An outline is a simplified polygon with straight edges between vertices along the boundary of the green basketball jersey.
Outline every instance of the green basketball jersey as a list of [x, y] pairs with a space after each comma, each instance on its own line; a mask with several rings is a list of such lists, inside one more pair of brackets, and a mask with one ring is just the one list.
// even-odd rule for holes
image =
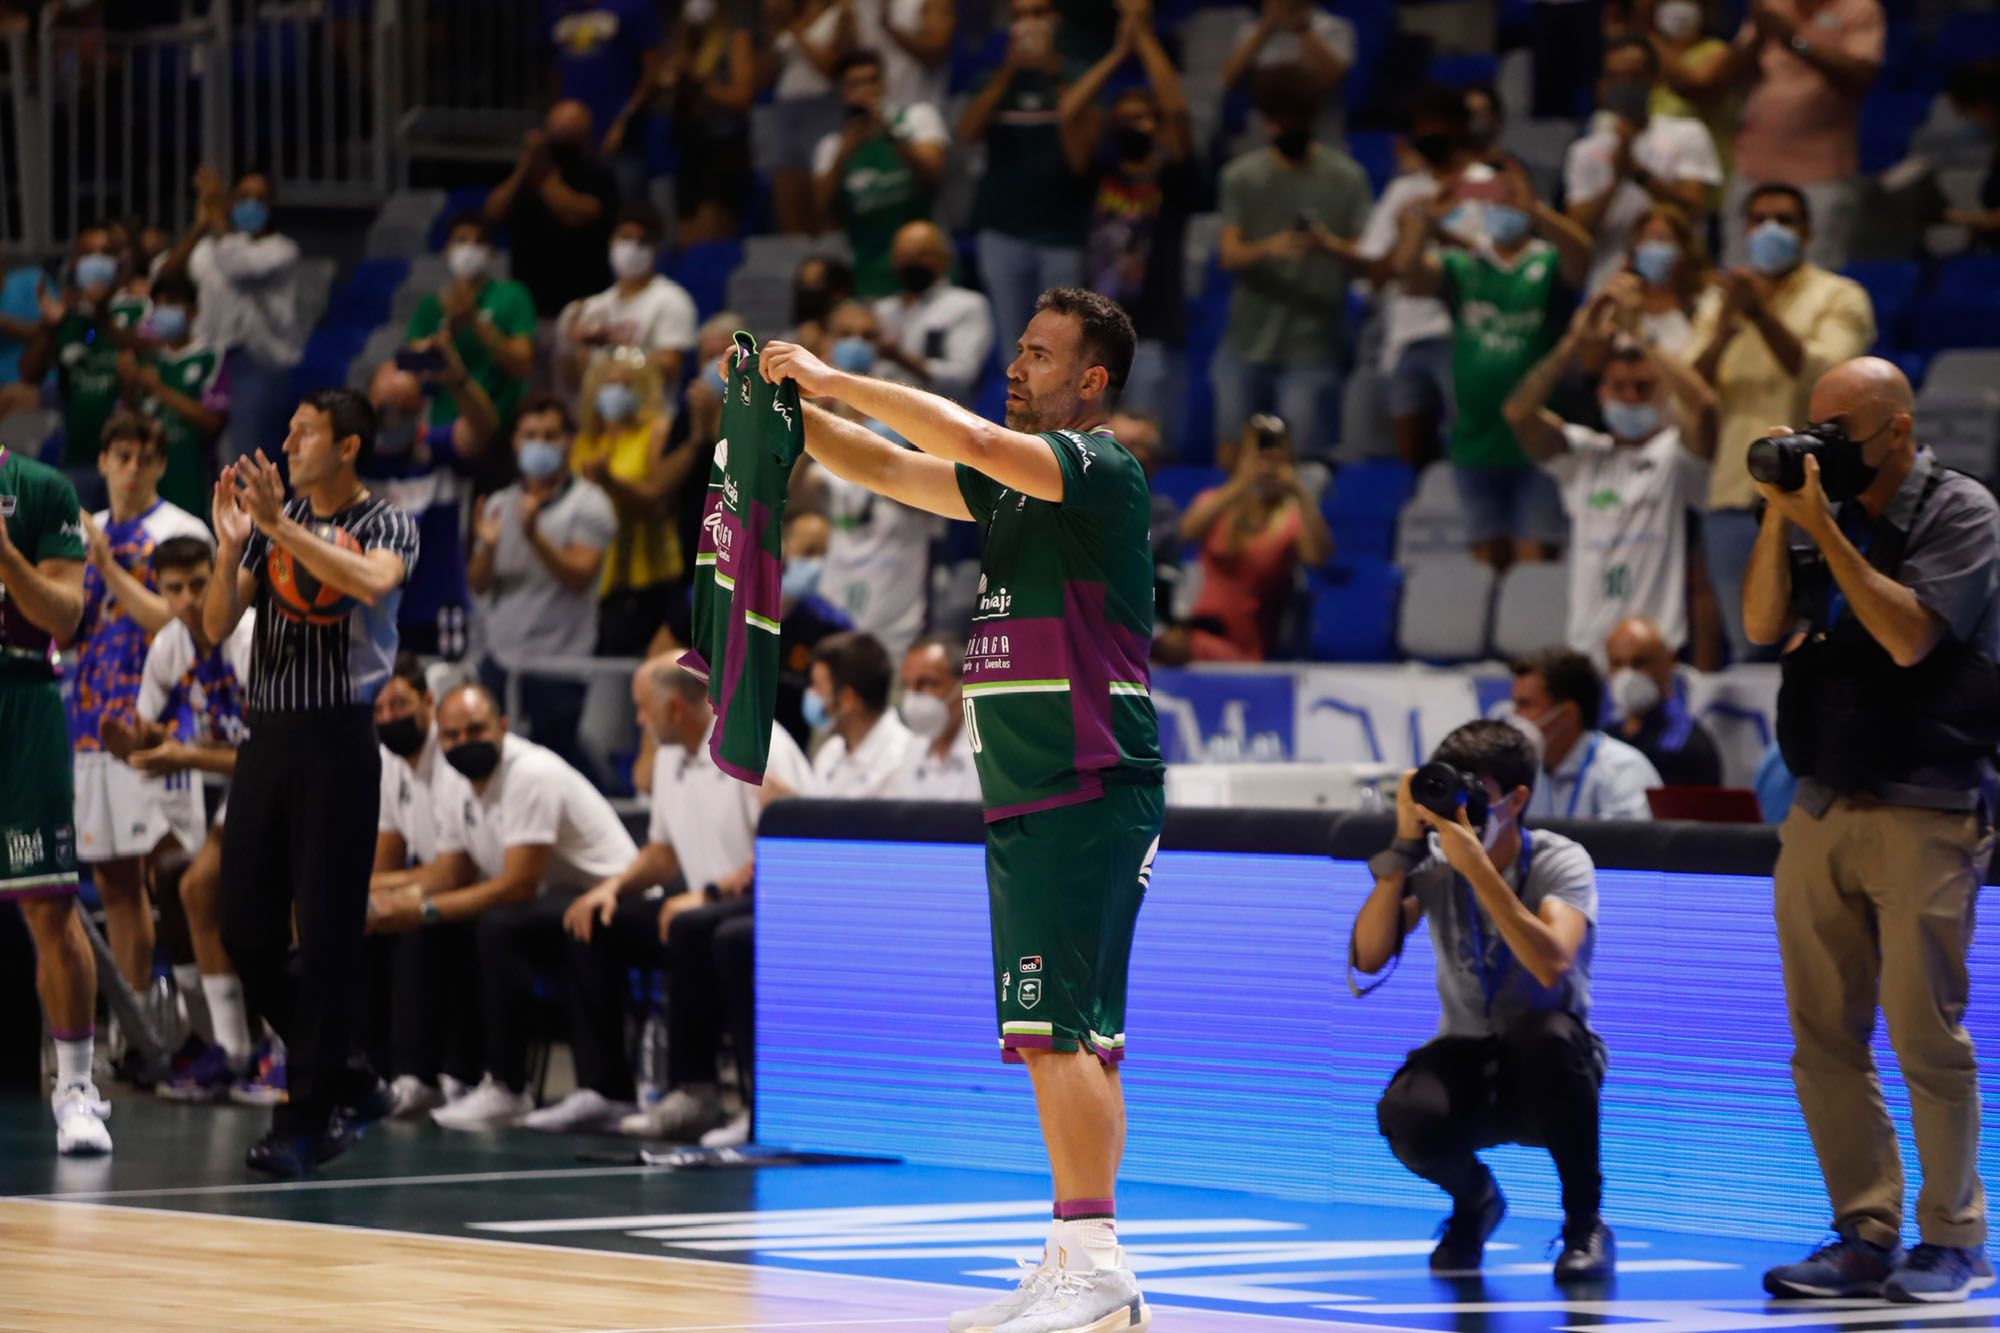
[[804, 448], [803, 416], [795, 381], [772, 386], [758, 373], [756, 341], [741, 331], [726, 380], [720, 437], [714, 451], [694, 580], [693, 645], [679, 660], [681, 666], [705, 680], [717, 714], [709, 751], [718, 767], [744, 781], [761, 786], [767, 758], [779, 677], [783, 524], [792, 470]]
[[1504, 403], [1521, 379], [1554, 344], [1560, 331], [1555, 309], [1566, 296], [1559, 257], [1553, 247], [1536, 239], [1508, 267], [1489, 254], [1449, 249], [1439, 257], [1445, 272], [1444, 296], [1453, 311], [1452, 354], [1453, 382], [1457, 405], [1447, 441], [1452, 462], [1465, 466], [1496, 468], [1531, 466], [1503, 415]]
[[983, 536], [981, 577], [965, 655], [963, 695], [967, 736], [976, 757], [987, 821], [1097, 799], [1107, 781], [1154, 785], [1163, 781], [1157, 718], [1150, 696], [1148, 663], [1153, 627], [1153, 567], [1149, 544], [1150, 496], [1142, 467], [1107, 431], [1043, 433], [1062, 469], [1065, 498], [1056, 504], [1016, 493], [963, 464], [956, 469], [960, 491]]
[[[147, 415], [161, 422], [165, 438], [167, 468], [158, 488], [162, 497], [193, 514], [207, 516], [213, 498], [207, 457], [212, 437], [154, 396], [148, 395], [140, 406]], [[223, 350], [195, 341], [180, 349], [160, 348], [148, 357], [166, 387], [217, 411], [227, 412], [227, 396]]]
[[[31, 563], [51, 559], [84, 560], [86, 553], [78, 501], [70, 481], [59, 472], [0, 446], [0, 520], [5, 522], [10, 542]], [[5, 585], [0, 583], [0, 683], [25, 681], [52, 682], [57, 675], [51, 634], [28, 621], [7, 596]]]
[[[81, 314], [73, 313], [65, 317], [55, 332], [56, 367], [63, 410], [64, 438], [61, 460], [64, 467], [92, 467], [98, 455], [102, 428], [120, 402], [122, 387], [117, 371], [120, 350], [104, 328]], [[119, 311], [112, 310], [113, 321], [120, 319]]]

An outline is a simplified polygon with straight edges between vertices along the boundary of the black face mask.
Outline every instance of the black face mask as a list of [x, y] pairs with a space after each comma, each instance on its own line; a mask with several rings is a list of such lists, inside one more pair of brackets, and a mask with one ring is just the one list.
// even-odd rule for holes
[[1411, 146], [1430, 166], [1439, 167], [1449, 162], [1455, 150], [1456, 144], [1453, 136], [1448, 133], [1436, 132], [1416, 135], [1410, 139]]
[[896, 266], [895, 275], [901, 290], [910, 295], [917, 295], [926, 291], [935, 283], [937, 276], [934, 270], [921, 263], [911, 263]]
[[1831, 422], [1812, 427], [1812, 432], [1819, 435], [1824, 443], [1818, 454], [1821, 486], [1828, 498], [1836, 503], [1855, 499], [1872, 484], [1879, 472], [1879, 467], [1866, 464], [1863, 447], [1888, 428], [1888, 423], [1867, 437], [1858, 440], [1848, 437], [1844, 429]]
[[495, 771], [500, 757], [499, 743], [488, 741], [467, 741], [445, 751], [443, 755], [451, 767], [473, 782], [483, 781]]
[[1113, 145], [1119, 160], [1130, 163], [1142, 162], [1152, 155], [1154, 143], [1152, 135], [1136, 127], [1121, 127], [1114, 132]]
[[1279, 131], [1273, 138], [1272, 142], [1277, 151], [1288, 160], [1294, 162], [1303, 162], [1308, 155], [1311, 147], [1311, 131], [1306, 128], [1290, 128]]
[[829, 312], [830, 296], [828, 289], [822, 286], [794, 288], [792, 304], [792, 318], [795, 325], [810, 322], [819, 322], [824, 320]]
[[385, 748], [398, 757], [408, 759], [416, 755], [422, 748], [427, 738], [427, 731], [419, 725], [417, 718], [412, 714], [377, 724], [378, 739]]

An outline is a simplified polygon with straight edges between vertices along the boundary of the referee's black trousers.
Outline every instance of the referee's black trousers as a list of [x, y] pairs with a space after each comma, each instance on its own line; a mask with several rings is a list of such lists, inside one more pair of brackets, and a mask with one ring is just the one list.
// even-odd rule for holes
[[380, 796], [380, 754], [370, 711], [365, 708], [254, 714], [247, 719], [250, 735], [240, 749], [230, 792], [221, 869], [221, 906], [224, 943], [252, 1008], [264, 1015], [287, 1044], [289, 1100], [274, 1110], [273, 1128], [283, 1134], [316, 1134], [325, 1127], [334, 1108], [355, 1100], [372, 1085], [375, 1076], [355, 1056], [365, 976], [364, 931]]

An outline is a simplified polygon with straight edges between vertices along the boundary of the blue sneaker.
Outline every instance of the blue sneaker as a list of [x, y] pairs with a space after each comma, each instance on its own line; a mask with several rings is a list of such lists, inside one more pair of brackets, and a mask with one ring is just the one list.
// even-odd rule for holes
[[1922, 1243], [1911, 1249], [1901, 1264], [1883, 1285], [1881, 1294], [1889, 1300], [1902, 1303], [1947, 1303], [1963, 1301], [1973, 1292], [1994, 1286], [1996, 1279], [1993, 1267], [1982, 1250]]
[[1781, 1265], [1765, 1272], [1764, 1287], [1769, 1294], [1782, 1297], [1844, 1297], [1880, 1295], [1885, 1281], [1904, 1260], [1901, 1244], [1886, 1249], [1856, 1238], [1837, 1237], [1798, 1263]]
[[202, 1047], [185, 1060], [178, 1059], [172, 1076], [156, 1088], [157, 1094], [166, 1100], [191, 1102], [209, 1102], [226, 1100], [239, 1072], [233, 1068], [224, 1049], [216, 1044], [209, 1044]]
[[281, 1042], [266, 1040], [258, 1042], [250, 1061], [250, 1077], [233, 1085], [229, 1094], [233, 1101], [244, 1105], [273, 1106], [284, 1103], [287, 1099], [286, 1051]]

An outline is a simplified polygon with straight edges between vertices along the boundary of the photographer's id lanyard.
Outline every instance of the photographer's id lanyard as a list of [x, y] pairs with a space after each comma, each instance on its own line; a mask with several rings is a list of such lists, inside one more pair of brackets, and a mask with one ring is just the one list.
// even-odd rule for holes
[[[1467, 924], [1486, 1013], [1490, 1017], [1493, 1003], [1507, 970], [1507, 960], [1489, 960], [1486, 937], [1476, 893], [1463, 876], [1456, 876], [1457, 882], [1465, 896]], [[1512, 886], [1517, 897], [1525, 887], [1531, 867], [1533, 851], [1530, 832], [1524, 828], [1520, 830], [1521, 845], [1516, 861], [1517, 878]]]
[[[1576, 819], [1577, 810], [1584, 785], [1597, 754], [1601, 736], [1593, 733], [1577, 772], [1565, 811], [1565, 819]], [[1524, 865], [1527, 854], [1527, 834], [1523, 830], [1523, 849]]]

